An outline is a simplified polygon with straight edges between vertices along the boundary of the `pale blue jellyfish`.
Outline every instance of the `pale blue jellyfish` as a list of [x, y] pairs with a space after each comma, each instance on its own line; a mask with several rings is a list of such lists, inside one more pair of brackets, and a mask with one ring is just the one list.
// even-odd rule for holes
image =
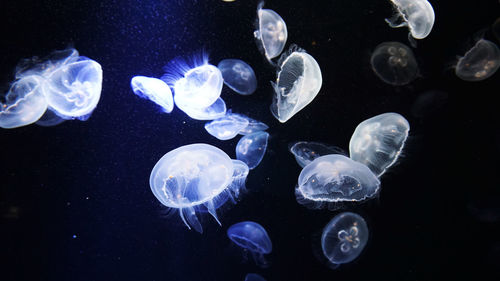
[[272, 250], [272, 244], [270, 239], [265, 229], [259, 224], [255, 222], [249, 221], [243, 221], [233, 225], [227, 230], [227, 234], [230, 239], [236, 244], [251, 253], [254, 260], [257, 265], [263, 267], [267, 266], [268, 263], [264, 257], [264, 254], [269, 254]]
[[201, 233], [202, 227], [196, 215], [196, 211], [205, 211], [209, 213], [220, 223], [217, 217], [216, 209], [226, 202], [229, 198], [234, 201], [234, 196], [238, 194], [240, 189], [243, 184], [248, 173], [248, 168], [241, 164], [230, 159], [228, 155], [216, 147], [206, 144], [192, 144], [180, 147], [165, 154], [155, 165], [150, 175], [150, 185], [153, 193], [162, 204], [168, 207], [178, 209], [182, 220], [189, 229], [193, 228]]
[[351, 138], [349, 146], [351, 160], [352, 159], [367, 166], [373, 173], [379, 177], [391, 166], [396, 162], [402, 151], [406, 140], [408, 136], [410, 128], [408, 121], [402, 116], [396, 113], [384, 113], [368, 119], [360, 123], [356, 128]]
[[149, 99], [159, 105], [166, 113], [170, 113], [173, 109], [174, 103], [171, 91], [168, 85], [162, 80], [156, 78], [141, 76], [134, 76], [131, 80], [131, 86], [134, 93], [139, 96], [143, 98]]
[[469, 50], [465, 54], [465, 55], [458, 60], [455, 70], [456, 76], [465, 81], [481, 81], [493, 76], [500, 66], [500, 50], [496, 44], [487, 40], [481, 39]]
[[217, 67], [221, 71], [224, 82], [227, 86], [236, 92], [242, 95], [249, 95], [256, 91], [257, 85], [257, 79], [253, 69], [250, 65], [241, 60], [235, 59], [227, 59], [220, 61]]
[[247, 127], [249, 123], [248, 119], [241, 117], [238, 114], [228, 113], [222, 117], [205, 124], [205, 128], [207, 132], [218, 139], [223, 140], [228, 140], [234, 138], [242, 130]]
[[226, 113], [226, 104], [222, 98], [218, 98], [211, 106], [204, 108], [184, 107], [184, 109], [180, 107], [179, 108], [184, 111], [187, 115], [193, 119], [200, 120], [212, 120], [223, 117]]
[[398, 12], [390, 19], [386, 19], [386, 21], [390, 27], [395, 28], [408, 26], [409, 30], [409, 39], [411, 35], [414, 39], [422, 39], [428, 36], [432, 29], [435, 19], [434, 11], [432, 5], [426, 0], [390, 0]]
[[365, 220], [360, 216], [354, 213], [348, 212], [337, 214], [325, 227], [321, 237], [321, 245], [324, 256], [333, 264], [337, 265], [351, 262], [360, 255], [367, 243], [369, 235], [369, 231]]
[[263, 277], [258, 274], [252, 273], [250, 273], [245, 276], [245, 280], [243, 281], [266, 281]]
[[263, 1], [258, 6], [257, 13], [258, 19], [257, 26], [257, 30], [254, 31], [254, 35], [257, 41], [259, 47], [263, 52], [266, 58], [269, 60], [280, 55], [285, 45], [288, 36], [286, 23], [279, 14], [274, 11], [270, 9], [263, 9]]
[[254, 133], [260, 131], [264, 131], [268, 129], [269, 128], [266, 124], [262, 122], [251, 118], [247, 116], [242, 114], [237, 114], [241, 117], [247, 119], [249, 123], [248, 124], [244, 129], [240, 130], [239, 134], [244, 135], [246, 135]]
[[236, 158], [246, 163], [250, 169], [254, 169], [261, 161], [266, 151], [269, 135], [267, 132], [259, 131], [242, 137], [237, 144], [236, 149]]
[[53, 111], [49, 109], [45, 111], [45, 112], [35, 124], [40, 126], [47, 127], [55, 126], [60, 124], [67, 120], [59, 116]]
[[325, 144], [317, 142], [312, 142], [300, 141], [295, 143], [291, 146], [289, 150], [294, 156], [298, 164], [302, 167], [306, 166], [315, 159], [321, 156], [332, 154], [339, 154], [347, 156], [347, 153], [342, 149], [338, 147]]

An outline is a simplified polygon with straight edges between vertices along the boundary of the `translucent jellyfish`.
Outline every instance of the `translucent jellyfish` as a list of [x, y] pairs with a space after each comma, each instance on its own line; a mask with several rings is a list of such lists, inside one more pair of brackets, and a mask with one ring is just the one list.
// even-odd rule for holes
[[434, 10], [430, 3], [426, 0], [391, 0], [397, 12], [392, 18], [384, 20], [389, 24], [390, 27], [395, 28], [408, 26], [410, 32], [409, 35], [416, 39], [422, 39], [428, 36], [432, 29], [435, 19]]
[[265, 57], [269, 60], [276, 57], [280, 55], [283, 50], [288, 36], [286, 24], [279, 14], [272, 10], [268, 9], [262, 9], [264, 2], [261, 2], [258, 7], [257, 12], [258, 20], [257, 27], [258, 29], [254, 31], [254, 35], [257, 40], [259, 47], [263, 50]]
[[272, 250], [272, 244], [270, 239], [265, 229], [259, 224], [255, 222], [249, 221], [243, 221], [230, 226], [227, 232], [228, 237], [236, 244], [251, 253], [254, 260], [257, 265], [263, 267], [267, 266], [267, 262], [264, 257], [264, 254], [269, 254]]
[[418, 71], [418, 66], [413, 53], [410, 48], [403, 44], [398, 42], [384, 42], [377, 46], [371, 57], [371, 66], [376, 75], [384, 82], [393, 85], [404, 85], [409, 83], [417, 77]]
[[299, 176], [298, 185], [295, 191], [296, 196], [299, 203], [311, 208], [320, 208], [327, 207], [330, 209], [335, 209], [339, 207], [341, 203], [350, 202], [360, 202], [371, 198], [378, 194], [380, 187], [380, 181], [372, 171], [365, 165], [339, 154], [332, 154], [319, 157], [303, 168]]
[[276, 83], [271, 82], [273, 86], [275, 93], [271, 107], [272, 114], [281, 122], [284, 123], [308, 104], [317, 96], [322, 84], [322, 78], [321, 71], [318, 64], [314, 58], [308, 54], [302, 49], [296, 46], [291, 46], [288, 52], [283, 54], [278, 62], [279, 68]]
[[258, 274], [252, 273], [250, 273], [246, 275], [245, 280], [246, 281], [266, 281], [263, 277]]
[[67, 120], [65, 119], [60, 117], [53, 111], [49, 109], [45, 111], [45, 112], [36, 123], [36, 125], [37, 125], [45, 127], [49, 127], [58, 125]]
[[396, 113], [384, 113], [368, 119], [360, 123], [356, 128], [351, 138], [349, 146], [350, 156], [353, 160], [368, 166], [373, 173], [379, 177], [391, 166], [395, 163], [402, 151], [406, 140], [408, 136], [410, 128], [408, 121], [402, 116]]
[[324, 228], [321, 238], [321, 244], [323, 253], [330, 262], [334, 264], [343, 264], [351, 262], [360, 255], [367, 243], [369, 235], [369, 231], [365, 220], [357, 214], [349, 212], [343, 212], [334, 217]]
[[224, 82], [227, 86], [236, 92], [242, 95], [249, 95], [256, 91], [257, 85], [257, 79], [253, 69], [250, 65], [241, 60], [235, 59], [227, 59], [220, 61], [217, 67], [221, 72]]
[[259, 131], [242, 137], [237, 144], [236, 149], [236, 158], [242, 161], [247, 164], [250, 169], [254, 169], [261, 161], [266, 151], [269, 135], [267, 132]]
[[168, 207], [178, 209], [183, 221], [189, 229], [193, 228], [201, 233], [202, 227], [195, 212], [200, 211], [208, 212], [220, 223], [216, 214], [216, 209], [226, 202], [230, 198], [237, 194], [249, 171], [241, 163], [232, 161], [222, 150], [207, 144], [192, 144], [180, 147], [165, 154], [155, 165], [150, 175], [150, 185], [153, 193], [162, 204]]
[[489, 78], [497, 71], [500, 66], [500, 51], [496, 44], [488, 40], [480, 39], [470, 50], [466, 52], [464, 56], [460, 58], [456, 66], [455, 71], [456, 75], [461, 79], [467, 81], [480, 81]]
[[150, 77], [140, 76], [134, 76], [131, 80], [131, 86], [134, 93], [139, 96], [143, 98], [149, 99], [159, 105], [166, 113], [170, 113], [173, 109], [174, 103], [171, 91], [168, 85], [163, 81], [159, 79]]
[[248, 125], [246, 127], [239, 131], [239, 134], [244, 135], [252, 134], [252, 133], [260, 131], [264, 131], [268, 129], [269, 127], [264, 123], [260, 121], [251, 118], [245, 115], [236, 113], [231, 114], [236, 115], [248, 121]]
[[214, 120], [210, 122], [205, 124], [205, 128], [207, 132], [218, 139], [222, 140], [226, 140], [234, 138], [239, 132], [248, 126], [249, 122], [246, 118], [243, 118], [236, 114], [229, 113], [222, 117]]
[[321, 156], [332, 154], [340, 154], [345, 156], [348, 154], [344, 150], [338, 147], [325, 144], [317, 142], [312, 142], [300, 141], [295, 143], [290, 147], [290, 151], [294, 156], [297, 162], [301, 167], [305, 167], [315, 159]]
[[211, 106], [204, 108], [198, 109], [200, 108], [186, 107], [182, 107], [177, 104], [180, 109], [184, 111], [187, 115], [193, 119], [200, 120], [212, 120], [223, 117], [226, 113], [226, 104], [222, 98], [218, 98]]

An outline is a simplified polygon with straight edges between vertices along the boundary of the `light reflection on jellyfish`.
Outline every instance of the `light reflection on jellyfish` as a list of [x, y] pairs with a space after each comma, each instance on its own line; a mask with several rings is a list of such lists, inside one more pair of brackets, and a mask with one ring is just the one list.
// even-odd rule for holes
[[481, 39], [469, 50], [465, 54], [464, 56], [459, 59], [455, 69], [456, 76], [465, 81], [481, 81], [493, 76], [500, 66], [500, 50], [496, 44], [487, 40]]
[[224, 84], [236, 92], [242, 95], [250, 95], [256, 90], [257, 86], [257, 79], [254, 71], [250, 65], [243, 61], [238, 59], [225, 59], [220, 61], [217, 67], [221, 72], [224, 80]]
[[384, 20], [393, 28], [403, 27], [407, 26], [409, 29], [408, 39], [413, 43], [412, 37], [416, 39], [422, 39], [428, 36], [432, 29], [435, 19], [434, 11], [432, 5], [426, 0], [390, 0], [394, 6], [397, 12], [392, 18]]
[[159, 79], [151, 77], [139, 76], [134, 76], [131, 80], [131, 86], [134, 93], [135, 94], [143, 98], [148, 99], [158, 104], [162, 108], [164, 112], [169, 113], [173, 110], [174, 103], [171, 91], [168, 85], [163, 81]]
[[257, 30], [254, 31], [254, 35], [257, 41], [259, 47], [263, 52], [265, 56], [269, 61], [274, 58], [280, 55], [285, 46], [288, 34], [286, 24], [282, 17], [274, 11], [270, 9], [263, 9], [264, 2], [262, 2], [258, 5], [257, 12], [258, 19], [257, 24]]
[[318, 157], [330, 154], [340, 154], [346, 156], [348, 155], [344, 150], [339, 147], [317, 142], [313, 142], [299, 141], [290, 146], [289, 150], [294, 156], [297, 162], [302, 168], [306, 166]]
[[407, 84], [413, 81], [417, 77], [418, 71], [418, 64], [411, 49], [402, 43], [396, 42], [383, 42], [376, 47], [372, 55], [370, 60], [372, 68], [376, 75], [384, 82], [389, 84], [399, 86]]
[[264, 255], [272, 252], [272, 243], [270, 239], [266, 230], [259, 224], [255, 222], [251, 221], [243, 221], [233, 225], [228, 228], [227, 233], [228, 237], [237, 245], [241, 247], [245, 252], [248, 251], [250, 252], [256, 264], [261, 267], [265, 267], [269, 266], [269, 262], [265, 259]]
[[260, 131], [254, 133], [243, 136], [239, 141], [236, 146], [236, 155], [237, 159], [242, 161], [246, 163], [251, 170], [257, 167], [262, 160], [265, 154], [267, 148], [269, 133]]

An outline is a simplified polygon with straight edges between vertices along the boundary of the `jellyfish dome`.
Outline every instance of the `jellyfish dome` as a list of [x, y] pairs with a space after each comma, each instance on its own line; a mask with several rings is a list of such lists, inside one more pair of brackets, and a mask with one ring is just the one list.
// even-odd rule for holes
[[347, 153], [342, 149], [338, 147], [325, 144], [317, 142], [312, 142], [300, 141], [295, 143], [291, 146], [289, 150], [294, 156], [297, 162], [302, 168], [306, 166], [318, 157], [330, 154], [338, 154], [347, 155]]
[[149, 99], [159, 105], [166, 113], [170, 113], [173, 109], [174, 103], [171, 91], [168, 85], [162, 80], [155, 78], [151, 77], [139, 76], [134, 76], [131, 80], [131, 86], [134, 93], [139, 96], [143, 98]]
[[487, 40], [481, 39], [462, 57], [459, 60], [456, 66], [455, 71], [456, 75], [461, 79], [465, 81], [481, 81], [490, 77], [497, 71], [500, 66], [500, 50], [496, 44]]
[[411, 49], [402, 43], [396, 42], [383, 42], [376, 47], [371, 57], [371, 65], [374, 72], [382, 81], [389, 84], [398, 86], [405, 85], [413, 81], [418, 76], [418, 64]]
[[411, 36], [416, 39], [422, 39], [428, 36], [432, 29], [435, 19], [434, 11], [432, 5], [426, 0], [390, 0], [398, 12], [390, 19], [386, 19], [386, 21], [390, 27], [395, 28], [406, 26], [408, 26]]
[[250, 95], [256, 90], [257, 86], [257, 79], [254, 71], [250, 65], [241, 60], [237, 59], [225, 59], [220, 61], [217, 67], [221, 72], [223, 79], [224, 83], [230, 88], [239, 94], [244, 95]]
[[263, 2], [261, 2], [258, 7], [257, 11], [258, 21], [257, 27], [258, 29], [254, 31], [254, 35], [257, 40], [259, 47], [263, 49], [264, 54], [267, 59], [270, 60], [280, 55], [284, 48], [288, 36], [286, 24], [282, 17], [274, 11], [270, 9], [263, 9]]
[[244, 221], [235, 224], [229, 227], [227, 231], [228, 237], [237, 245], [244, 249], [248, 250], [252, 255], [257, 265], [265, 267], [267, 263], [263, 255], [271, 253], [272, 249], [272, 244], [270, 239], [265, 229], [259, 224], [255, 222], [249, 221]]
[[273, 86], [275, 93], [271, 107], [271, 112], [281, 123], [285, 122], [311, 102], [319, 92], [322, 85], [322, 77], [320, 67], [314, 58], [302, 49], [294, 45], [288, 52], [282, 55], [278, 63], [279, 67], [276, 82], [271, 82]]

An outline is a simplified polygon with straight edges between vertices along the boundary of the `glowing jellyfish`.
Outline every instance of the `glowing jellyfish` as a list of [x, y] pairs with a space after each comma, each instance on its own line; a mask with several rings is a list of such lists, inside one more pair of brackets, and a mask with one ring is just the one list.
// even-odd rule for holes
[[392, 3], [397, 10], [397, 13], [390, 19], [384, 20], [393, 28], [408, 26], [410, 32], [409, 35], [416, 39], [422, 39], [428, 36], [432, 29], [435, 19], [434, 10], [430, 3], [426, 0], [391, 0]]
[[357, 214], [349, 212], [343, 212], [334, 217], [324, 228], [321, 238], [321, 245], [324, 256], [333, 264], [343, 264], [351, 262], [360, 255], [367, 243], [369, 235], [368, 227], [364, 219]]
[[258, 29], [254, 31], [254, 35], [257, 40], [259, 47], [263, 50], [265, 57], [269, 60], [276, 57], [280, 55], [283, 50], [288, 36], [286, 24], [279, 14], [274, 11], [270, 9], [262, 9], [264, 2], [261, 2], [258, 7], [257, 11], [258, 21], [257, 27]]
[[255, 222], [249, 221], [244, 221], [235, 224], [229, 227], [227, 231], [228, 237], [236, 244], [244, 249], [249, 251], [254, 259], [255, 263], [259, 266], [265, 267], [268, 264], [264, 257], [264, 254], [269, 254], [272, 250], [272, 244], [270, 239], [265, 229], [259, 224]]
[[257, 85], [257, 79], [252, 67], [243, 61], [236, 59], [226, 59], [219, 62], [217, 67], [221, 72], [224, 82], [227, 86], [236, 92], [242, 95], [249, 95], [256, 91]]
[[404, 85], [409, 83], [417, 77], [418, 71], [418, 66], [415, 58], [410, 48], [403, 44], [398, 42], [384, 42], [377, 46], [371, 57], [371, 66], [376, 75], [384, 82], [393, 85]]
[[246, 275], [245, 280], [246, 281], [266, 281], [263, 277], [258, 274], [252, 273], [250, 273]]
[[378, 194], [380, 186], [380, 182], [370, 169], [363, 164], [339, 154], [332, 154], [319, 157], [303, 168], [299, 176], [298, 185], [295, 191], [296, 196], [299, 203], [311, 208], [320, 208], [327, 207], [330, 209], [335, 209], [339, 207], [341, 203], [350, 202], [360, 202], [371, 198]]
[[408, 121], [402, 116], [396, 113], [384, 113], [368, 119], [360, 123], [356, 128], [352, 136], [349, 144], [350, 156], [352, 160], [362, 163], [370, 168], [373, 173], [380, 177], [387, 169], [395, 163], [402, 151], [406, 140], [408, 136], [410, 128]]
[[131, 86], [134, 93], [139, 96], [143, 98], [149, 99], [159, 105], [166, 113], [170, 113], [173, 109], [174, 103], [171, 91], [168, 85], [163, 81], [159, 79], [150, 77], [140, 76], [134, 76], [131, 80]]
[[308, 54], [302, 49], [296, 46], [292, 46], [288, 52], [282, 55], [278, 63], [279, 67], [276, 83], [271, 82], [273, 86], [275, 93], [271, 110], [275, 118], [284, 123], [308, 104], [317, 96], [322, 84], [322, 78], [321, 71], [318, 64], [314, 58]]
[[269, 135], [267, 132], [259, 131], [242, 137], [237, 144], [236, 149], [236, 155], [237, 159], [242, 161], [246, 163], [250, 169], [254, 169], [261, 161], [266, 151]]
[[500, 51], [496, 44], [488, 40], [480, 39], [470, 50], [465, 53], [464, 57], [460, 58], [456, 66], [455, 71], [456, 75], [461, 79], [467, 81], [480, 81], [489, 78], [497, 71], [500, 66]]
[[197, 211], [207, 211], [220, 223], [216, 214], [216, 208], [221, 206], [229, 198], [233, 198], [234, 194], [238, 194], [241, 185], [249, 171], [238, 162], [234, 163], [222, 150], [207, 144], [192, 144], [180, 147], [165, 154], [155, 165], [150, 175], [150, 185], [153, 193], [162, 204], [168, 207], [178, 209], [182, 220], [189, 229], [193, 228], [201, 233], [202, 227], [196, 216]]
[[245, 115], [236, 113], [231, 114], [236, 115], [248, 121], [248, 125], [246, 127], [239, 131], [239, 134], [244, 135], [246, 135], [254, 133], [260, 131], [264, 131], [268, 129], [269, 127], [264, 123], [260, 121], [251, 118]]
[[205, 124], [205, 128], [207, 132], [218, 139], [222, 140], [226, 140], [234, 138], [239, 132], [248, 126], [249, 122], [246, 118], [243, 118], [236, 114], [229, 113], [222, 117]]
[[347, 155], [347, 153], [342, 149], [338, 147], [332, 146], [317, 142], [310, 142], [300, 141], [295, 143], [290, 147], [290, 151], [294, 156], [297, 162], [301, 167], [305, 167], [315, 159], [321, 156], [332, 154], [336, 154]]

